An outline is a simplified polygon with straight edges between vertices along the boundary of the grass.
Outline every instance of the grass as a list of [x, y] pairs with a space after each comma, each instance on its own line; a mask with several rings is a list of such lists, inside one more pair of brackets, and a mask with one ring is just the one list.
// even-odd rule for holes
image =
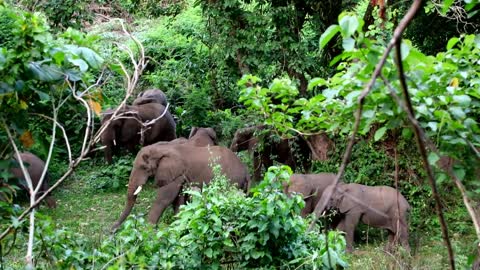
[[[58, 205], [56, 209], [40, 208], [41, 213], [51, 216], [58, 229], [64, 226], [75, 232], [84, 235], [93, 246], [98, 246], [104, 238], [111, 236], [109, 229], [119, 216], [124, 207], [129, 173], [124, 167], [129, 167], [134, 157], [129, 157], [117, 159], [114, 165], [104, 165], [103, 160], [98, 158], [84, 162], [54, 193]], [[412, 256], [401, 252], [395, 255], [387, 253], [383, 250], [386, 240], [385, 234], [376, 229], [361, 226], [357, 232], [361, 232], [355, 245], [356, 250], [347, 257], [351, 269], [417, 269], [421, 270], [434, 269], [448, 269], [447, 254], [440, 237], [440, 229], [428, 234], [420, 230], [412, 233], [410, 239], [412, 246]], [[473, 253], [474, 234], [454, 234], [452, 238], [458, 269], [465, 269], [469, 254]], [[131, 215], [147, 215], [155, 195], [155, 189], [151, 182], [141, 191]], [[17, 269], [23, 266], [26, 248], [23, 244], [20, 249], [15, 250], [7, 256], [5, 261], [7, 268]], [[160, 228], [170, 223], [174, 219], [172, 210], [168, 209], [162, 218]], [[114, 188], [103, 183], [109, 179], [113, 182], [118, 181], [118, 187]], [[450, 228], [451, 232], [456, 228]], [[102, 185], [97, 184], [102, 181]]]

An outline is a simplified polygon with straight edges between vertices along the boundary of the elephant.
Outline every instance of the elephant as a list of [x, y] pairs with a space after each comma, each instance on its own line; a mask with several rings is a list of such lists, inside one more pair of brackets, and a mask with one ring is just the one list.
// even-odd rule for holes
[[[258, 125], [237, 130], [232, 141], [230, 148], [233, 152], [238, 152], [246, 150], [253, 151], [253, 159], [254, 173], [252, 179], [254, 182], [258, 182], [261, 178], [261, 174], [262, 164], [266, 169], [273, 165], [273, 160], [282, 163], [291, 167], [293, 171], [302, 166], [303, 172], [309, 172], [311, 165], [311, 152], [307, 143], [303, 138], [299, 137], [288, 139], [282, 139], [278, 140], [272, 139], [273, 132], [267, 131], [265, 136], [261, 136], [256, 133], [267, 129], [267, 126], [263, 125]], [[259, 146], [259, 141], [263, 142], [262, 146]]]
[[[211, 128], [192, 127], [190, 134], [188, 139], [182, 137], [176, 139], [169, 142], [160, 142], [156, 143], [157, 145], [168, 144], [170, 145], [175, 144], [186, 144], [194, 146], [202, 147], [211, 146], [217, 145], [217, 141], [216, 132]], [[179, 207], [184, 204], [187, 200], [187, 196], [181, 193], [177, 197], [173, 203], [174, 207], [174, 214], [178, 213]]]
[[138, 94], [136, 99], [133, 101], [132, 105], [140, 105], [150, 103], [158, 103], [164, 106], [167, 106], [167, 98], [164, 92], [158, 89], [149, 89]]
[[[347, 252], [353, 251], [354, 235], [354, 231], [359, 221], [370, 226], [388, 230], [389, 236], [389, 242], [386, 249], [390, 249], [399, 240], [403, 247], [409, 252], [410, 250], [408, 239], [408, 226], [407, 219], [408, 213], [411, 207], [407, 201], [400, 192], [393, 188], [388, 186], [369, 186], [353, 183], [347, 184], [340, 183], [336, 186], [332, 184], [324, 190], [322, 197], [316, 206], [314, 212], [317, 217], [326, 210], [335, 209], [339, 211], [342, 217], [337, 226], [337, 229], [346, 233]], [[326, 201], [329, 194], [332, 194], [330, 200]]]
[[[111, 164], [113, 151], [118, 149], [118, 147], [125, 147], [134, 154], [135, 148], [138, 144], [149, 145], [159, 141], [170, 141], [176, 138], [176, 125], [171, 114], [167, 111], [163, 117], [155, 121], [155, 123], [145, 130], [143, 141], [141, 140], [142, 124], [148, 121], [156, 119], [165, 111], [165, 106], [157, 103], [149, 103], [136, 106], [126, 105], [118, 111], [116, 118], [111, 121], [101, 136], [101, 143], [106, 146], [104, 150], [106, 163]], [[107, 124], [113, 115], [114, 109], [102, 113], [103, 117], [101, 122], [102, 126]]]
[[182, 187], [185, 182], [197, 183], [201, 186], [205, 183], [209, 183], [213, 176], [212, 169], [209, 165], [213, 160], [221, 166], [222, 173], [233, 183], [237, 184], [239, 188], [246, 192], [249, 184], [249, 177], [247, 168], [233, 152], [228, 148], [219, 146], [199, 147], [186, 144], [156, 144], [144, 147], [137, 153], [129, 179], [126, 205], [117, 222], [113, 225], [112, 230], [116, 231], [130, 213], [135, 203], [138, 194], [150, 176], [154, 176], [155, 184], [158, 188], [157, 197], [149, 213], [148, 219], [150, 223], [156, 224], [163, 212], [177, 197]]
[[[36, 188], [39, 182], [43, 171], [45, 167], [45, 162], [35, 155], [29, 152], [20, 152], [20, 157], [28, 172], [32, 181], [33, 187]], [[19, 187], [26, 191], [28, 194], [29, 189], [22, 171], [18, 163], [18, 167], [11, 168], [10, 171], [14, 176], [15, 178], [19, 179]], [[49, 176], [48, 172], [47, 172], [39, 190], [37, 194], [37, 198], [39, 197], [49, 189], [48, 180], [49, 182]], [[56, 201], [50, 194], [44, 198], [46, 203], [49, 208], [56, 208]], [[19, 163], [19, 159], [17, 155], [14, 155], [14, 159]]]
[[305, 202], [305, 207], [302, 209], [301, 216], [304, 217], [312, 213], [315, 207], [322, 196], [325, 189], [329, 186], [334, 183], [336, 175], [331, 173], [319, 173], [315, 174], [292, 174], [290, 178], [290, 183], [284, 186], [284, 191], [286, 194], [290, 194], [294, 192], [300, 194], [303, 198]]
[[211, 146], [215, 145], [218, 145], [216, 133], [213, 128], [192, 127], [188, 140], [189, 142], [196, 146], [205, 146], [209, 145]]

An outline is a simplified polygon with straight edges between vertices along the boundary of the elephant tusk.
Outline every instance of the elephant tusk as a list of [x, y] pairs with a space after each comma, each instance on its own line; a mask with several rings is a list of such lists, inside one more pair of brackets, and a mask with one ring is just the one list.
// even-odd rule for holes
[[135, 195], [136, 196], [139, 192], [140, 194], [141, 189], [142, 191], [142, 186], [139, 186], [135, 191], [133, 195]]
[[114, 138], [113, 143], [115, 147], [116, 145], [116, 140]]
[[326, 211], [327, 210], [323, 211], [321, 215], [322, 217], [325, 216], [326, 212]]

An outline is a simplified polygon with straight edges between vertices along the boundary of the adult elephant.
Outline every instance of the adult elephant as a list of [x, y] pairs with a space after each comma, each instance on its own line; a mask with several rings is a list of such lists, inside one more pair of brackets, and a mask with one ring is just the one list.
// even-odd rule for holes
[[150, 103], [158, 103], [164, 105], [162, 106], [167, 106], [167, 98], [164, 92], [159, 89], [149, 89], [138, 94], [136, 99], [134, 100], [132, 104], [135, 105], [140, 105]]
[[[231, 151], [238, 152], [248, 150], [253, 153], [253, 164], [254, 168], [253, 181], [260, 181], [261, 179], [262, 165], [266, 169], [271, 166], [272, 166], [274, 161], [282, 163], [291, 167], [293, 171], [301, 168], [303, 172], [309, 172], [311, 165], [311, 152], [309, 146], [303, 138], [299, 137], [288, 139], [275, 139], [273, 132], [267, 131], [267, 126], [263, 125], [259, 125], [257, 126], [243, 128], [236, 131], [230, 147]], [[262, 142], [261, 146], [259, 142]]]
[[[408, 240], [408, 226], [407, 217], [410, 206], [406, 199], [394, 188], [386, 186], [367, 186], [354, 183], [346, 184], [339, 183], [337, 187], [333, 185], [328, 186], [324, 191], [321, 199], [318, 203], [314, 211], [317, 217], [326, 210], [337, 209], [341, 215], [341, 219], [337, 225], [337, 229], [346, 233], [347, 251], [350, 252], [353, 250], [354, 236], [354, 231], [359, 221], [370, 226], [388, 230], [389, 236], [389, 241], [387, 248], [389, 249], [399, 240], [406, 250], [410, 251]], [[326, 201], [329, 194], [332, 194], [330, 200]]]
[[292, 174], [290, 178], [290, 183], [284, 187], [285, 193], [289, 194], [294, 192], [300, 194], [303, 198], [305, 202], [305, 206], [302, 210], [301, 214], [303, 218], [304, 217], [312, 213], [321, 197], [325, 189], [333, 183], [336, 175], [331, 173], [319, 173], [315, 174]]
[[222, 172], [232, 183], [236, 183], [240, 189], [247, 191], [249, 179], [247, 168], [232, 151], [227, 148], [219, 146], [203, 147], [199, 147], [186, 144], [157, 144], [148, 146], [142, 148], [136, 156], [129, 180], [126, 205], [118, 221], [113, 225], [112, 230], [116, 230], [120, 226], [130, 213], [135, 203], [137, 195], [150, 176], [154, 176], [155, 180], [155, 184], [158, 188], [157, 197], [149, 213], [148, 219], [150, 223], [155, 224], [164, 211], [175, 199], [178, 195], [184, 183], [189, 182], [197, 183], [201, 186], [205, 183], [209, 183], [213, 176], [212, 169], [209, 164], [213, 161], [220, 165]]
[[[22, 152], [19, 159], [17, 155], [14, 156], [14, 159], [19, 163], [21, 159], [29, 174], [32, 182], [33, 187], [36, 188], [40, 182], [41, 176], [45, 167], [45, 162], [35, 155], [29, 152]], [[10, 169], [15, 178], [19, 179], [18, 186], [28, 193], [29, 189], [22, 171], [19, 164], [18, 166]], [[45, 193], [49, 188], [48, 182], [49, 178], [48, 171], [38, 191], [36, 199]], [[50, 208], [56, 208], [56, 202], [54, 198], [49, 194], [45, 199], [46, 204]]]
[[[217, 145], [217, 141], [216, 132], [212, 128], [192, 127], [190, 134], [188, 139], [182, 137], [176, 139], [169, 142], [161, 142], [155, 143], [158, 145], [162, 145], [185, 144], [193, 146], [204, 147]], [[180, 192], [178, 196], [175, 199], [173, 203], [174, 209], [174, 214], [178, 213], [179, 207], [184, 204], [187, 200], [187, 196]], [[167, 186], [160, 188], [167, 190], [170, 188]], [[168, 192], [166, 191], [160, 191], [163, 192]]]
[[[126, 105], [119, 110], [115, 119], [111, 120], [114, 110], [108, 110], [102, 113], [103, 116], [101, 122], [102, 126], [109, 124], [101, 136], [101, 143], [106, 146], [104, 150], [106, 161], [111, 165], [113, 151], [121, 147], [125, 147], [133, 153], [135, 153], [135, 148], [138, 144], [145, 145], [149, 145], [159, 141], [170, 141], [176, 138], [176, 124], [168, 110], [162, 105], [158, 103], [149, 103], [136, 106]], [[152, 120], [156, 120], [148, 128], [144, 128], [142, 124]], [[143, 131], [143, 142], [141, 134]], [[163, 117], [159, 118], [164, 113]]]

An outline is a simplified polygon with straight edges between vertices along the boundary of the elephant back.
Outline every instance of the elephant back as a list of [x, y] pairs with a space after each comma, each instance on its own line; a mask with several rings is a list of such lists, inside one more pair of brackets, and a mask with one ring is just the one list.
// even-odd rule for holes
[[[19, 154], [26, 168], [35, 187], [36, 187], [45, 166], [44, 161], [39, 158], [35, 155], [29, 152], [24, 152]], [[17, 178], [24, 180], [25, 178], [19, 164], [18, 167], [11, 169], [12, 174]], [[15, 154], [14, 159], [18, 162], [20, 162], [19, 158]], [[26, 189], [26, 182], [21, 185]]]
[[[136, 106], [142, 121], [144, 124], [150, 121], [156, 120], [155, 121], [146, 132], [144, 140], [144, 145], [148, 145], [160, 141], [170, 141], [176, 139], [176, 124], [172, 116], [168, 110], [166, 110], [166, 107], [158, 103], [148, 103], [142, 105]], [[163, 114], [164, 114], [160, 119], [159, 117]]]
[[164, 106], [167, 106], [167, 98], [164, 92], [159, 89], [150, 89], [139, 93], [136, 99], [134, 100], [132, 104], [135, 105], [140, 105], [150, 103], [158, 103]]

